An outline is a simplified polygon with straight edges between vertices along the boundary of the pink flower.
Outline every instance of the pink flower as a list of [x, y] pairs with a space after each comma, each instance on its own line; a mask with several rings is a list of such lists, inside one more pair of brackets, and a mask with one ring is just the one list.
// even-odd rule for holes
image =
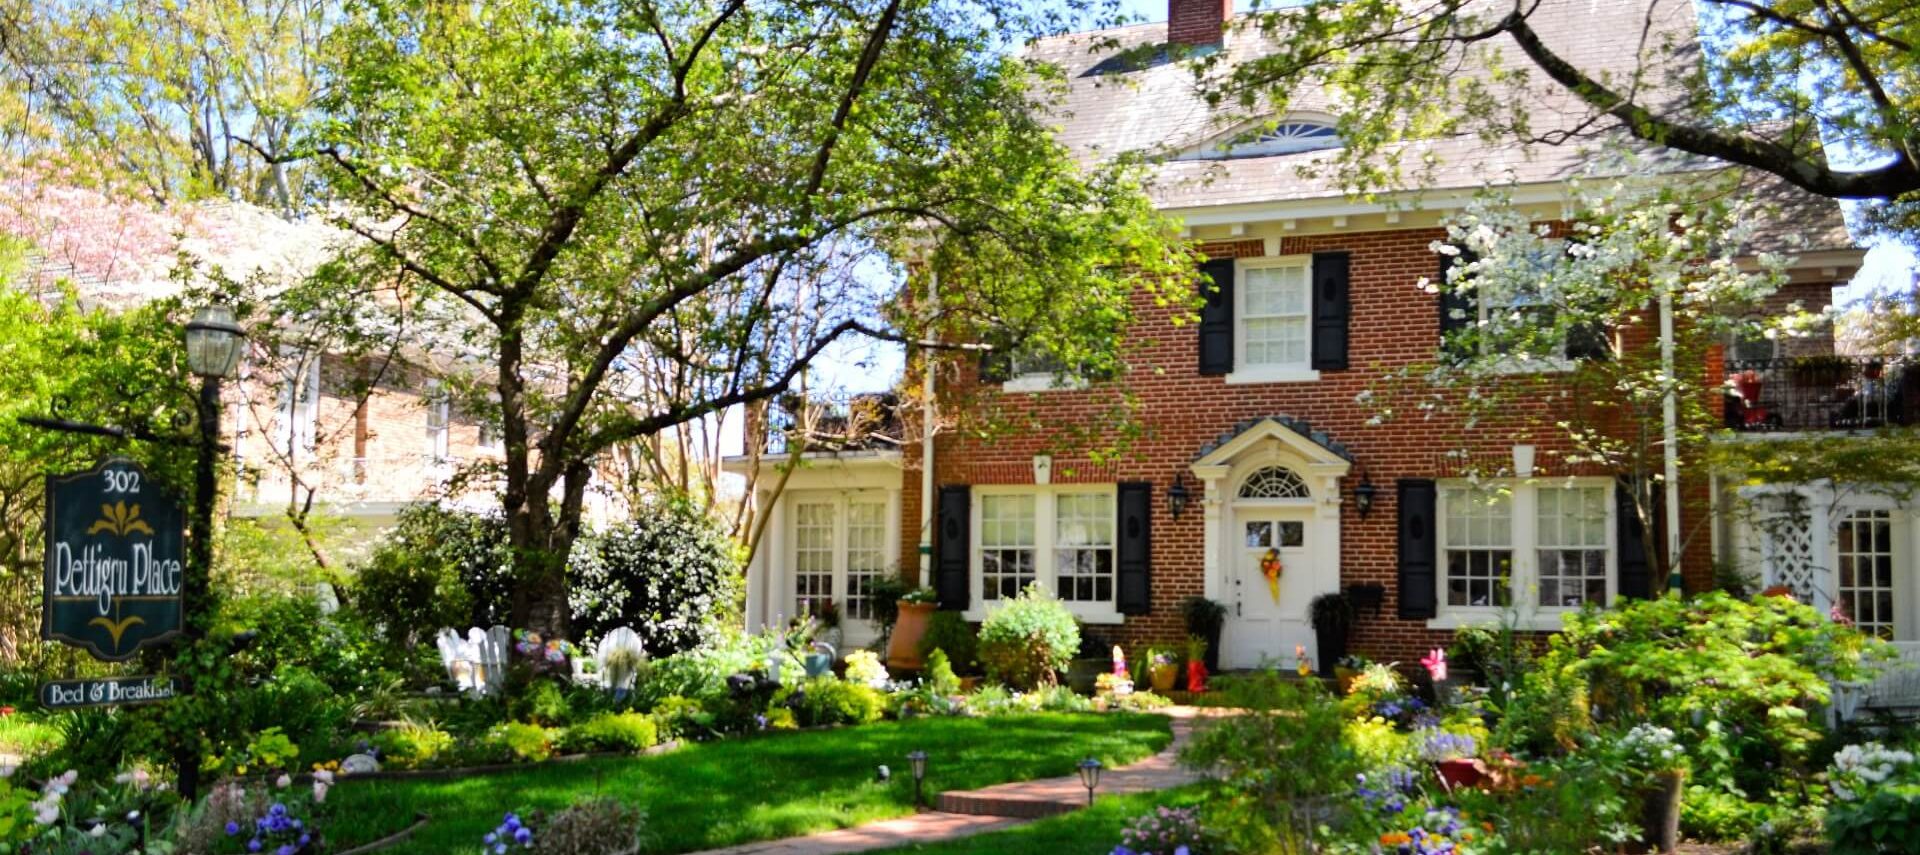
[[1421, 664], [1427, 669], [1433, 681], [1437, 683], [1445, 681], [1448, 675], [1447, 664], [1444, 650], [1439, 648], [1433, 648], [1429, 655], [1421, 660]]

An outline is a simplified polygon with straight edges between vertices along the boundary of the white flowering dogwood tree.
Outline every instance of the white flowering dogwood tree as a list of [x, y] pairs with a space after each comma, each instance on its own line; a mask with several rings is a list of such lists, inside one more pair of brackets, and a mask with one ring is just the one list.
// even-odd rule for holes
[[[1669, 445], [1681, 464], [1704, 457], [1706, 435], [1721, 423], [1716, 405], [1727, 391], [1720, 375], [1707, 371], [1709, 351], [1750, 321], [1745, 316], [1784, 282], [1784, 256], [1749, 251], [1753, 230], [1767, 212], [1737, 195], [1704, 193], [1696, 186], [1651, 189], [1615, 182], [1573, 188], [1572, 219], [1544, 223], [1496, 194], [1485, 194], [1446, 222], [1447, 238], [1434, 243], [1435, 252], [1454, 261], [1416, 286], [1442, 299], [1444, 343], [1434, 360], [1390, 371], [1360, 397], [1374, 409], [1373, 423], [1413, 419], [1441, 424], [1465, 470], [1475, 477], [1513, 474], [1475, 454], [1479, 430], [1498, 423], [1506, 433], [1556, 439], [1535, 468], [1535, 476], [1567, 475], [1578, 470], [1616, 472], [1642, 488], [1633, 491], [1644, 531], [1653, 532], [1658, 500], [1650, 488], [1671, 478], [1666, 459]], [[1777, 327], [1755, 334], [1791, 334]]]

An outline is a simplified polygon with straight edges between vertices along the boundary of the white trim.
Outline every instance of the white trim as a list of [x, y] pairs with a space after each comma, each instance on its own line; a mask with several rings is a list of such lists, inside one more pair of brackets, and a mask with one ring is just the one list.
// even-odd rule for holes
[[1028, 373], [1011, 377], [1001, 384], [1002, 391], [1009, 393], [1035, 393], [1055, 391], [1074, 391], [1087, 389], [1090, 384], [1086, 379], [1078, 377], [1058, 377], [1050, 373]]
[[840, 611], [843, 647], [859, 646], [877, 637], [877, 629], [867, 620], [853, 617], [848, 610], [849, 578], [851, 567], [851, 507], [856, 504], [874, 504], [880, 507], [883, 535], [880, 547], [881, 575], [897, 570], [898, 540], [898, 489], [865, 488], [836, 490], [787, 490], [780, 502], [784, 512], [776, 522], [782, 535], [778, 546], [776, 567], [764, 575], [769, 586], [763, 598], [763, 621], [770, 624], [797, 613], [797, 514], [793, 512], [801, 503], [822, 503], [832, 507], [832, 531], [830, 540], [832, 592], [828, 596]]
[[[1233, 329], [1234, 348], [1233, 359], [1234, 370], [1225, 377], [1226, 384], [1237, 384], [1317, 381], [1320, 375], [1312, 367], [1313, 345], [1313, 271], [1311, 255], [1291, 255], [1234, 260]], [[1246, 356], [1248, 312], [1246, 308], [1248, 293], [1248, 272], [1276, 268], [1298, 269], [1301, 273], [1303, 307], [1299, 316], [1304, 328], [1302, 358], [1299, 362], [1249, 364]]]
[[991, 496], [1032, 496], [1034, 500], [1034, 582], [1057, 596], [1054, 544], [1057, 522], [1057, 498], [1065, 494], [1104, 494], [1113, 498], [1116, 520], [1113, 531], [1114, 575], [1112, 590], [1114, 599], [1104, 602], [1061, 601], [1084, 624], [1120, 624], [1125, 619], [1116, 606], [1119, 589], [1119, 528], [1117, 524], [1117, 484], [1109, 483], [1045, 485], [973, 485], [969, 505], [969, 608], [963, 612], [964, 619], [974, 622], [983, 620], [1004, 601], [984, 599], [982, 548], [981, 538], [984, 498]]
[[[1561, 628], [1565, 615], [1581, 610], [1577, 607], [1540, 605], [1538, 601], [1538, 490], [1600, 487], [1603, 491], [1607, 605], [1612, 606], [1619, 598], [1618, 503], [1613, 479], [1602, 477], [1548, 477], [1519, 480], [1502, 479], [1473, 482], [1466, 479], [1440, 479], [1433, 526], [1437, 615], [1426, 623], [1428, 629], [1452, 629], [1500, 622], [1512, 616], [1521, 629], [1552, 630]], [[1508, 583], [1510, 606], [1449, 606], [1447, 600], [1447, 536], [1449, 516], [1445, 492], [1465, 488], [1509, 491], [1511, 569]]]

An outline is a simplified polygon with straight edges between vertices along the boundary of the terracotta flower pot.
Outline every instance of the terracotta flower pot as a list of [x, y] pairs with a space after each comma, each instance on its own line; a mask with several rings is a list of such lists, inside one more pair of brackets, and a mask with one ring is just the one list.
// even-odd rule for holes
[[928, 628], [931, 615], [936, 609], [936, 604], [900, 602], [898, 606], [899, 614], [889, 643], [887, 663], [889, 668], [913, 671], [924, 667], [918, 648]]
[[1480, 767], [1470, 758], [1439, 761], [1434, 764], [1437, 773], [1449, 790], [1464, 787], [1476, 787], [1486, 779]]
[[1155, 692], [1164, 694], [1173, 690], [1178, 676], [1178, 669], [1174, 665], [1167, 664], [1163, 665], [1154, 665], [1149, 668], [1151, 682]]

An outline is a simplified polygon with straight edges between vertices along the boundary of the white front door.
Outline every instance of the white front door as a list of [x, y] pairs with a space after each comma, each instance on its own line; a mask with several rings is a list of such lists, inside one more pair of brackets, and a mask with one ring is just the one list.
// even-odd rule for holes
[[[1320, 539], [1328, 536], [1312, 507], [1244, 508], [1235, 509], [1226, 565], [1226, 601], [1229, 616], [1222, 637], [1222, 667], [1229, 668], [1280, 667], [1290, 669], [1297, 667], [1296, 646], [1303, 646], [1312, 658], [1316, 647], [1308, 617], [1308, 605], [1315, 596], [1337, 588], [1338, 569], [1318, 567], [1312, 557], [1325, 553]], [[1262, 564], [1272, 552], [1281, 564], [1278, 581], [1270, 583]]]

